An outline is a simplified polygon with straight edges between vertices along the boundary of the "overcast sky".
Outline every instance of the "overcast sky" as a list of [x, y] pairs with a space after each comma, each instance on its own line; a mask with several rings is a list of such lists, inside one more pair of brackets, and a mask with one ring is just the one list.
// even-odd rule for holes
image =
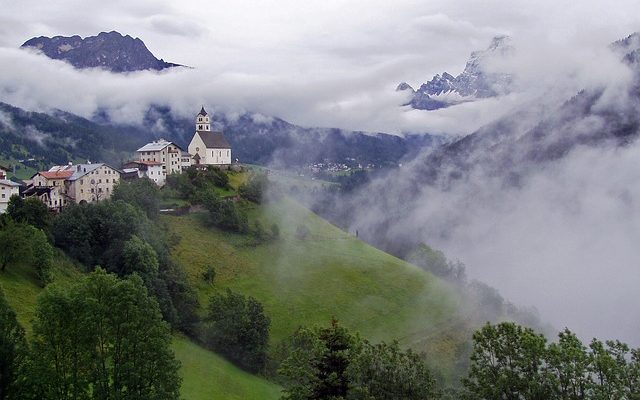
[[[399, 108], [405, 98], [393, 90], [401, 80], [416, 86], [443, 71], [460, 74], [471, 51], [486, 48], [495, 34], [511, 34], [532, 78], [538, 79], [561, 72], [576, 76], [574, 69], [596, 59], [600, 48], [639, 29], [640, 4], [633, 0], [572, 2], [508, 0], [364, 1], [296, 1], [292, 0], [234, 1], [78, 1], [62, 0], [46, 2], [31, 0], [3, 1], [0, 22], [0, 99], [31, 109], [61, 108], [88, 116], [97, 105], [131, 113], [122, 118], [135, 118], [150, 101], [172, 104], [179, 113], [190, 113], [202, 103], [238, 111], [247, 110], [278, 116], [305, 126], [326, 126], [396, 133], [411, 130], [466, 134], [523, 101], [518, 95], [429, 113]], [[31, 37], [78, 34], [84, 37], [111, 30], [141, 38], [157, 57], [197, 68], [191, 71], [176, 71], [157, 77], [147, 73], [121, 78], [93, 72], [76, 72], [57, 62], [45, 67], [38, 57], [13, 50]]]

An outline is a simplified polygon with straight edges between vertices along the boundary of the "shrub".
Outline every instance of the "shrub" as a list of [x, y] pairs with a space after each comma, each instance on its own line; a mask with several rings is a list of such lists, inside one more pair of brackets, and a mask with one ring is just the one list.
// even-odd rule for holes
[[265, 193], [268, 183], [268, 179], [266, 175], [267, 174], [259, 173], [251, 176], [247, 181], [239, 187], [238, 192], [241, 197], [249, 201], [259, 204], [263, 202]]
[[262, 305], [253, 297], [246, 297], [229, 289], [224, 292], [215, 294], [211, 297], [207, 316], [203, 328], [203, 338], [206, 345], [213, 350], [223, 355], [241, 367], [252, 372], [257, 372], [263, 369], [266, 364], [269, 334], [270, 320], [264, 313]]

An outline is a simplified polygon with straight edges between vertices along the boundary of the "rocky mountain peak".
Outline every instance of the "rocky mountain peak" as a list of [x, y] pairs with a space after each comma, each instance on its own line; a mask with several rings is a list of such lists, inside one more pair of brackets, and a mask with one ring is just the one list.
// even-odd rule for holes
[[103, 68], [112, 72], [128, 72], [144, 70], [162, 70], [167, 68], [176, 67], [181, 65], [166, 62], [161, 59], [157, 59], [147, 48], [143, 41], [138, 38], [134, 38], [129, 35], [123, 35], [116, 31], [102, 32], [95, 36], [90, 36], [83, 39], [77, 35], [68, 37], [62, 36], [47, 37], [43, 36], [30, 39], [23, 44], [20, 48], [30, 48], [38, 50], [50, 58], [65, 61], [77, 68]]
[[432, 79], [421, 85], [419, 89], [415, 91], [414, 97], [410, 104], [414, 109], [431, 110], [447, 107], [461, 102], [470, 101], [480, 98], [491, 97], [508, 93], [510, 89], [512, 78], [509, 74], [489, 71], [487, 64], [492, 61], [511, 56], [515, 50], [513, 46], [511, 37], [504, 35], [494, 37], [488, 48], [484, 50], [474, 51], [470, 56], [462, 73], [456, 77], [446, 72], [435, 75]]

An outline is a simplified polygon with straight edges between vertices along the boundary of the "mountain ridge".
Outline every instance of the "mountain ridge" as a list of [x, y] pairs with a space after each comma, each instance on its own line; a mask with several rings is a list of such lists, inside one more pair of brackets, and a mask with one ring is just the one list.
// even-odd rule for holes
[[21, 45], [21, 49], [29, 48], [38, 50], [48, 57], [53, 59], [65, 61], [79, 69], [92, 68], [102, 68], [115, 73], [122, 73], [146, 70], [152, 70], [159, 71], [170, 68], [183, 66], [179, 64], [171, 63], [155, 57], [148, 49], [142, 40], [128, 35], [123, 35], [116, 31], [102, 32], [95, 36], [88, 36], [83, 38], [78, 35], [70, 36], [55, 36], [51, 37], [43, 36], [31, 38]]
[[512, 44], [512, 39], [508, 36], [495, 36], [487, 49], [472, 52], [462, 73], [455, 77], [447, 72], [443, 72], [442, 75], [438, 74], [415, 90], [405, 82], [400, 83], [396, 91], [410, 91], [412, 98], [408, 105], [415, 109], [424, 110], [434, 110], [451, 106], [460, 103], [484, 98], [493, 97], [509, 93], [511, 89], [512, 76], [510, 74], [490, 71], [487, 64], [496, 59], [502, 59], [508, 57], [514, 53], [515, 49]]

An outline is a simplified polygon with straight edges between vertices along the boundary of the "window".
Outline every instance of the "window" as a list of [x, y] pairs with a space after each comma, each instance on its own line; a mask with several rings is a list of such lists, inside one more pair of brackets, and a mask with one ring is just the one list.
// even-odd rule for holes
[[94, 188], [91, 188], [91, 193], [94, 193]]
[[4, 198], [6, 198], [6, 194], [4, 193], [2, 193], [1, 197]]
[[81, 178], [80, 182], [81, 186], [83, 184], [83, 180]]
[[99, 178], [98, 183], [102, 183], [102, 179], [100, 179]]
[[82, 190], [81, 188], [80, 193], [83, 193], [83, 189]]
[[108, 178], [105, 180], [107, 184], [108, 182], [109, 184], [109, 179]]

